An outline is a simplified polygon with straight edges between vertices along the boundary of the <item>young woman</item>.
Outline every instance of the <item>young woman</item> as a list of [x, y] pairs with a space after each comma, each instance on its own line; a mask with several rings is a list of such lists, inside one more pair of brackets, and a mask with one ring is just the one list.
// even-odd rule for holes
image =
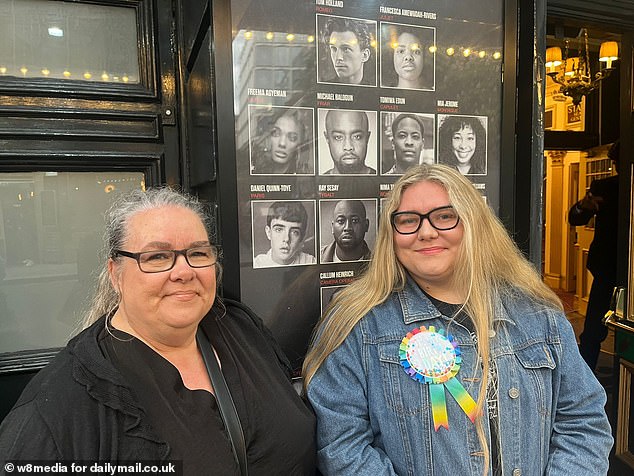
[[317, 415], [318, 465], [323, 475], [508, 475], [605, 475], [613, 439], [604, 409], [606, 394], [579, 354], [573, 331], [562, 310], [562, 304], [524, 257], [475, 188], [453, 168], [437, 164], [412, 167], [397, 181], [384, 207], [373, 258], [366, 273], [336, 296], [326, 311], [304, 365], [306, 393]]
[[486, 131], [479, 117], [473, 116], [458, 116], [448, 115], [440, 122], [438, 144], [438, 162], [456, 168], [462, 175], [479, 175], [486, 174]]
[[314, 161], [310, 152], [312, 145], [312, 133], [307, 132], [312, 125], [312, 119], [308, 116], [306, 111], [301, 109], [287, 109], [272, 122], [260, 147], [254, 147], [252, 152], [254, 156], [252, 157], [253, 167], [252, 174], [256, 175], [263, 174], [269, 175], [284, 174], [314, 174]]

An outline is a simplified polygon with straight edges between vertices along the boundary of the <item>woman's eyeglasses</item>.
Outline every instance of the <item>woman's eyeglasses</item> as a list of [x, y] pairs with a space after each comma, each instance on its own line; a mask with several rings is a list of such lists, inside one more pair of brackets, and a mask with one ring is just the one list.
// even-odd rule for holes
[[172, 269], [175, 265], [177, 257], [180, 255], [184, 256], [189, 266], [193, 268], [202, 268], [209, 267], [217, 263], [218, 257], [218, 251], [215, 247], [210, 245], [178, 250], [160, 250], [135, 253], [122, 250], [115, 250], [112, 255], [113, 258], [120, 256], [131, 258], [136, 260], [141, 271], [147, 273], [154, 273], [167, 271]]
[[391, 224], [395, 231], [404, 235], [417, 233], [420, 228], [424, 219], [428, 219], [431, 226], [437, 230], [444, 231], [455, 228], [459, 222], [459, 217], [452, 206], [443, 206], [434, 209], [425, 214], [421, 214], [416, 212], [411, 211], [395, 212], [391, 214]]

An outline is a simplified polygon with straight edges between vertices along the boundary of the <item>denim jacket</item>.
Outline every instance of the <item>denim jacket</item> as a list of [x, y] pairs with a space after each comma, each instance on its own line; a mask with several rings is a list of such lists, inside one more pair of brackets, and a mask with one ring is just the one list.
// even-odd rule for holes
[[[467, 329], [439, 312], [411, 279], [402, 291], [396, 292], [361, 319], [340, 347], [328, 356], [311, 381], [307, 393], [318, 419], [318, 459], [323, 475], [420, 475], [483, 476], [484, 460], [474, 423], [470, 421], [451, 395], [445, 390], [449, 429], [434, 430], [428, 386], [410, 378], [400, 364], [399, 347], [404, 335], [421, 326], [444, 329], [453, 335], [462, 352], [462, 365], [456, 377], [477, 402], [482, 371], [474, 341]], [[511, 476], [556, 475], [595, 476], [608, 473], [608, 457], [613, 441], [604, 408], [606, 401], [605, 392], [579, 354], [572, 328], [563, 314], [516, 292], [498, 304], [490, 337], [491, 357], [497, 367], [498, 385], [498, 426], [502, 474]], [[484, 433], [490, 438], [488, 411], [485, 407]]]

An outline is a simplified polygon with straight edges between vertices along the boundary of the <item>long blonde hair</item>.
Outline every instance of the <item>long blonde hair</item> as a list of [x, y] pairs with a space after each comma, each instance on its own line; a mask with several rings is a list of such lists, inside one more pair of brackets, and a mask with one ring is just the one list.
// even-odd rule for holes
[[394, 292], [403, 289], [407, 279], [407, 272], [396, 257], [390, 216], [399, 207], [404, 190], [421, 181], [434, 181], [444, 188], [463, 225], [464, 232], [456, 267], [453, 273], [453, 285], [466, 295], [463, 309], [473, 320], [478, 342], [478, 353], [482, 361], [483, 373], [478, 400], [478, 435], [485, 454], [485, 470], [489, 463], [489, 454], [481, 416], [485, 401], [490, 357], [489, 336], [497, 302], [506, 294], [518, 289], [537, 300], [558, 309], [562, 309], [561, 302], [553, 291], [544, 284], [539, 274], [518, 248], [501, 223], [479, 193], [465, 177], [455, 170], [445, 165], [435, 164], [417, 166], [408, 170], [396, 183], [382, 209], [378, 235], [371, 263], [362, 276], [336, 295], [319, 322], [311, 347], [303, 366], [304, 384], [307, 389], [318, 369], [332, 352], [340, 346], [355, 326], [373, 307], [382, 303]]

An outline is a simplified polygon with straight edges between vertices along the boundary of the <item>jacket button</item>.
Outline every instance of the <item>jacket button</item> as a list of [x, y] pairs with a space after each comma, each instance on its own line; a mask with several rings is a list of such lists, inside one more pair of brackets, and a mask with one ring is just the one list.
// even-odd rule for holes
[[[509, 390], [509, 394], [510, 398], [515, 399], [519, 397], [519, 390], [516, 388], [512, 388]], [[515, 476], [517, 474], [514, 471], [513, 475]], [[519, 476], [520, 473], [517, 473], [518, 476]], [[520, 470], [516, 470], [516, 471], [520, 471], [521, 472]]]
[[517, 468], [513, 470], [512, 473], [513, 476], [521, 476], [522, 472], [521, 469]]

